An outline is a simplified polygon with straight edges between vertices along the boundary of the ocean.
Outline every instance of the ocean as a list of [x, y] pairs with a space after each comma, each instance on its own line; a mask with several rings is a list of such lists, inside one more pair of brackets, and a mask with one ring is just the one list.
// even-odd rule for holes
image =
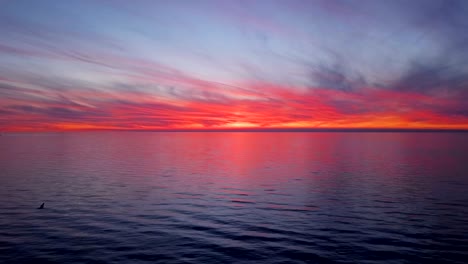
[[[468, 133], [275, 132], [68, 132], [64, 133], [4, 133], [0, 138], [0, 263], [279, 263], [468, 263]], [[36, 209], [44, 202], [44, 209]]]

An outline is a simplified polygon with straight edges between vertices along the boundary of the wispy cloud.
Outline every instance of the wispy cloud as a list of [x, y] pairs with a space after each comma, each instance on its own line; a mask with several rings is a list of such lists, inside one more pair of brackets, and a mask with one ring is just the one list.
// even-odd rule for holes
[[[0, 130], [121, 129], [206, 128], [241, 127], [371, 127], [468, 128], [468, 65], [467, 4], [462, 1], [426, 1], [422, 3], [360, 1], [356, 2], [338, 1], [248, 2], [207, 2], [175, 3], [143, 2], [127, 9], [124, 2], [86, 2], [56, 5], [52, 2], [32, 3], [28, 10], [12, 0], [1, 5], [5, 7], [0, 14]], [[75, 10], [92, 10], [91, 14]]]

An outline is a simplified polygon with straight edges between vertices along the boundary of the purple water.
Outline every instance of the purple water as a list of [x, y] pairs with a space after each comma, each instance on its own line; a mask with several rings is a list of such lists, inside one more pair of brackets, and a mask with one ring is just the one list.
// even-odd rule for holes
[[[465, 263], [468, 259], [468, 133], [224, 133], [76, 132], [78, 133], [4, 134], [0, 139], [0, 262], [5, 263]], [[44, 201], [46, 209], [35, 209]]]

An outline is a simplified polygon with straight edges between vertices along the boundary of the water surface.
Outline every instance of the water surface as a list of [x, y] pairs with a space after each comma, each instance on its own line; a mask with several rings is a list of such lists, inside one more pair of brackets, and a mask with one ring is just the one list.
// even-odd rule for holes
[[[4, 134], [0, 139], [0, 262], [5, 263], [431, 263], [466, 263], [468, 256], [468, 134], [458, 133], [202, 133], [84, 132], [78, 133]], [[35, 209], [43, 202], [46, 208], [42, 210]]]

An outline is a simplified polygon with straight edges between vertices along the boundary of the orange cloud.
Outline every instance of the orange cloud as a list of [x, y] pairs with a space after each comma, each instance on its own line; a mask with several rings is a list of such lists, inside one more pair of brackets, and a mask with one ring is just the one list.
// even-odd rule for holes
[[[257, 128], [419, 128], [468, 129], [468, 117], [445, 114], [437, 109], [444, 109], [455, 103], [454, 99], [433, 97], [425, 94], [373, 88], [363, 88], [357, 92], [349, 92], [322, 88], [282, 86], [268, 83], [256, 83], [239, 87], [230, 87], [222, 90], [222, 85], [181, 77], [179, 81], [187, 86], [177, 93], [188, 93], [184, 95], [158, 95], [128, 91], [115, 92], [94, 90], [73, 90], [56, 95], [31, 89], [22, 91], [32, 96], [15, 97], [11, 96], [0, 99], [0, 106], [3, 112], [0, 118], [0, 126], [2, 131], [96, 130], [115, 129], [124, 130], [190, 129]], [[207, 91], [215, 95], [204, 97], [203, 93]]]

